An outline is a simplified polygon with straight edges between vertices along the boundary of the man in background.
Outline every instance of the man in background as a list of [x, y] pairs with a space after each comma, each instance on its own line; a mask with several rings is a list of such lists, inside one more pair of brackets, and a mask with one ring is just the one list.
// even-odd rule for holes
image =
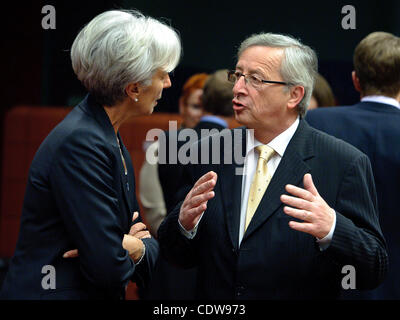
[[353, 106], [346, 106], [313, 110], [307, 113], [306, 120], [312, 126], [334, 136], [350, 143], [366, 154], [371, 161], [377, 192], [381, 226], [388, 245], [389, 267], [388, 275], [382, 285], [367, 294], [358, 293], [357, 298], [384, 299], [400, 299], [400, 234], [399, 230], [400, 218], [397, 201], [400, 194], [400, 55], [400, 38], [386, 32], [374, 32], [365, 37], [357, 46], [354, 53], [354, 69], [352, 76], [354, 87], [360, 94], [361, 101]]

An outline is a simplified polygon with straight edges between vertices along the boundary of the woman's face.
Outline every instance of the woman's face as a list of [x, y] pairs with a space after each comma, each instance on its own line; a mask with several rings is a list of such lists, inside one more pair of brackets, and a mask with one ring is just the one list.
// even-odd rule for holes
[[203, 89], [195, 89], [189, 96], [186, 103], [181, 102], [180, 108], [180, 112], [183, 118], [183, 125], [187, 128], [194, 128], [198, 123], [203, 113], [203, 110], [201, 104], [201, 96], [203, 93]]
[[171, 82], [168, 73], [159, 69], [152, 78], [152, 82], [150, 86], [142, 86], [138, 98], [138, 102], [135, 103], [135, 107], [140, 115], [147, 115], [152, 113], [154, 108], [157, 104], [159, 99], [161, 99], [163, 89], [171, 87]]

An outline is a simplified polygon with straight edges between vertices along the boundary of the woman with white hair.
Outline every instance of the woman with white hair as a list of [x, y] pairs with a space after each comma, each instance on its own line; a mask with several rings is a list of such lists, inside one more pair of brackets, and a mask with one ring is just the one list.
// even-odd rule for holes
[[[101, 13], [82, 29], [73, 43], [71, 51], [72, 66], [78, 78], [88, 90], [88, 94], [48, 136], [38, 150], [31, 165], [22, 213], [20, 232], [16, 250], [3, 286], [2, 298], [7, 299], [124, 299], [126, 286], [130, 280], [136, 281], [139, 286], [146, 286], [158, 254], [158, 246], [138, 217], [139, 206], [135, 196], [134, 172], [129, 154], [117, 130], [129, 117], [150, 114], [162, 95], [162, 90], [171, 86], [168, 73], [175, 68], [180, 58], [181, 46], [179, 36], [172, 28], [150, 17], [146, 17], [136, 11], [121, 11], [115, 10]], [[65, 259], [72, 254], [75, 259]]]

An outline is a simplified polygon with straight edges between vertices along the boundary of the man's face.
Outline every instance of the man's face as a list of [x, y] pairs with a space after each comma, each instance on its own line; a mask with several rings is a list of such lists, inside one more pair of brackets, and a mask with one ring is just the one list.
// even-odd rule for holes
[[[240, 123], [250, 128], [261, 131], [266, 130], [271, 133], [275, 133], [279, 134], [292, 120], [294, 115], [293, 109], [287, 107], [290, 96], [290, 92], [287, 87], [281, 84], [275, 84], [263, 83], [258, 87], [253, 87], [250, 83], [246, 84], [244, 77], [240, 77], [233, 89], [234, 98], [233, 104], [236, 120]], [[253, 75], [259, 79], [277, 81], [284, 81], [279, 71], [281, 63], [284, 53], [283, 49], [260, 46], [253, 46], [245, 50], [240, 56], [236, 66], [236, 70], [246, 75]]]

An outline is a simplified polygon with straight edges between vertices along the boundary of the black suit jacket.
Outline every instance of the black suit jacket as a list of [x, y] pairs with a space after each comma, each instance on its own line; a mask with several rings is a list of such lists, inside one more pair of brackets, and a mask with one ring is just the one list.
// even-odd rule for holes
[[[161, 251], [166, 257], [184, 267], [198, 265], [197, 295], [201, 298], [214, 299], [288, 299], [331, 298], [338, 296], [341, 286], [343, 265], [353, 265], [357, 272], [357, 288], [371, 288], [377, 286], [386, 274], [387, 258], [385, 242], [380, 229], [376, 208], [376, 194], [370, 164], [367, 157], [350, 145], [309, 127], [305, 121], [301, 120], [298, 129], [289, 144], [239, 247], [238, 241], [240, 214], [242, 176], [236, 174], [237, 164], [187, 166], [184, 176], [188, 185], [193, 185], [200, 176], [211, 170], [219, 174], [215, 190], [215, 197], [208, 202], [207, 208], [200, 222], [195, 238], [191, 240], [184, 237], [179, 230], [178, 220], [181, 203], [168, 215], [159, 229], [158, 235]], [[304, 173], [311, 173], [318, 191], [328, 204], [336, 210], [336, 226], [330, 246], [321, 252], [314, 236], [293, 230], [287, 225], [292, 219], [284, 213], [280, 195], [286, 193], [284, 188], [287, 183], [303, 187]], [[245, 149], [245, 136], [243, 128], [235, 130], [243, 130], [242, 139], [233, 139], [232, 150]]]
[[[137, 281], [139, 286], [144, 285], [148, 280], [158, 252], [158, 245], [154, 239], [144, 239], [146, 253], [142, 262], [136, 267], [122, 244], [123, 235], [130, 231], [133, 212], [139, 210], [135, 194], [134, 174], [129, 153], [119, 137], [128, 172], [125, 176], [119, 148], [114, 130], [104, 109], [89, 95], [80, 104], [73, 109], [61, 123], [56, 126], [40, 146], [31, 164], [23, 207], [19, 237], [14, 256], [11, 261], [9, 270], [4, 282], [2, 296], [6, 299], [77, 299], [100, 298], [120, 299], [124, 297], [125, 287], [131, 278]], [[42, 279], [47, 274], [42, 274], [42, 268], [47, 265], [54, 266], [56, 273], [56, 289], [42, 289]], [[63, 253], [74, 248], [79, 249], [79, 258], [67, 259], [62, 257]]]
[[400, 220], [398, 205], [398, 198], [400, 194], [400, 110], [390, 105], [370, 102], [361, 102], [353, 106], [325, 108], [319, 108], [308, 112], [306, 118], [310, 125], [329, 134], [348, 142], [366, 154], [370, 158], [377, 191], [381, 228], [388, 244], [389, 267], [388, 276], [380, 287], [369, 294], [369, 297], [376, 299], [400, 299], [400, 234], [399, 230]]

